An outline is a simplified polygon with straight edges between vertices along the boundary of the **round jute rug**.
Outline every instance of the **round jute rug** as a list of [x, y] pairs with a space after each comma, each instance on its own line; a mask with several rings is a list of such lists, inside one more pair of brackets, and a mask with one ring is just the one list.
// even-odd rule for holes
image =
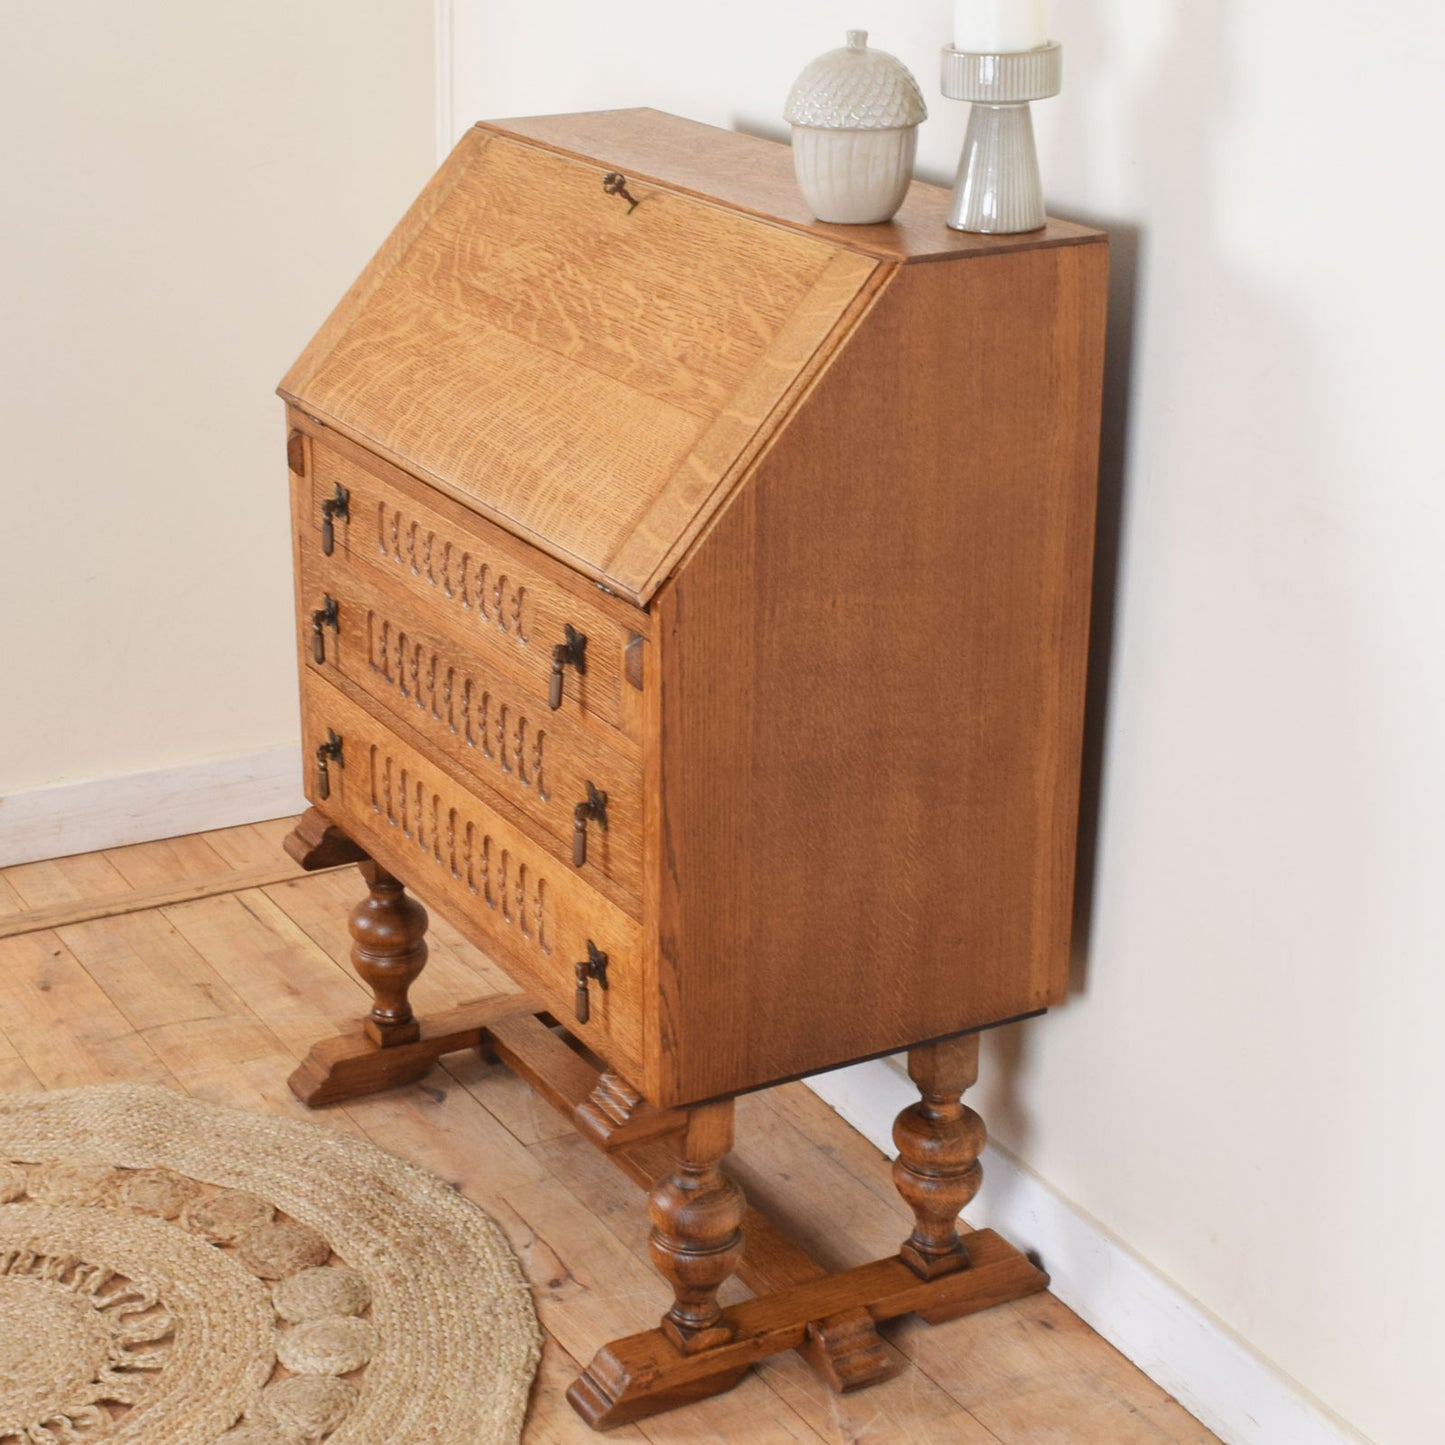
[[211, 1106], [156, 1086], [116, 1084], [37, 1094], [0, 1095], [0, 1445], [424, 1445], [501, 1445], [518, 1440], [541, 1340], [525, 1278], [496, 1224], [439, 1179], [368, 1144], [309, 1124]]

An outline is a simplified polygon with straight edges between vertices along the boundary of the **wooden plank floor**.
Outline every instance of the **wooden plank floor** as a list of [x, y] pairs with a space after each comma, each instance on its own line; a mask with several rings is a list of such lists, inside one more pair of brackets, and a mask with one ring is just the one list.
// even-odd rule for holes
[[[653, 1325], [669, 1300], [646, 1260], [644, 1197], [518, 1080], [472, 1055], [453, 1055], [425, 1081], [390, 1094], [309, 1114], [289, 1093], [284, 1080], [313, 1039], [354, 1024], [366, 994], [349, 968], [345, 917], [362, 890], [354, 869], [307, 876], [288, 866], [280, 845], [290, 823], [282, 821], [0, 869], [0, 1089], [34, 1090], [113, 1080], [155, 1081], [221, 1103], [301, 1117], [367, 1138], [436, 1172], [488, 1211], [506, 1231], [530, 1278], [547, 1338], [542, 1370], [528, 1416], [528, 1443], [596, 1440], [565, 1403], [564, 1388], [600, 1342]], [[1210, 1445], [1216, 1438], [1048, 1294], [930, 1329], [910, 1317], [884, 1329], [906, 1364], [896, 1379], [851, 1396], [833, 1397], [793, 1354], [775, 1357], [726, 1396], [607, 1435], [615, 1442], [854, 1442], [983, 1445]], [[895, 1251], [910, 1222], [891, 1185], [888, 1162], [802, 1084], [741, 1099], [734, 1172], [751, 1197], [795, 1230], [827, 1266], [848, 1266]], [[499, 969], [434, 917], [431, 962], [412, 995], [420, 1013], [508, 987]]]

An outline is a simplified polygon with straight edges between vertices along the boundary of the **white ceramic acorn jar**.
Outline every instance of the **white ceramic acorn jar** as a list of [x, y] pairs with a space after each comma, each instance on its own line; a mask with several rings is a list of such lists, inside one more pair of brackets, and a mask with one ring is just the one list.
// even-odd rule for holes
[[792, 148], [798, 185], [815, 216], [822, 221], [862, 224], [888, 221], [901, 205], [910, 182], [917, 141], [917, 128], [928, 112], [913, 73], [893, 55], [867, 47], [867, 31], [847, 31], [847, 45], [819, 56], [801, 72], [790, 93], [783, 114], [792, 127]]

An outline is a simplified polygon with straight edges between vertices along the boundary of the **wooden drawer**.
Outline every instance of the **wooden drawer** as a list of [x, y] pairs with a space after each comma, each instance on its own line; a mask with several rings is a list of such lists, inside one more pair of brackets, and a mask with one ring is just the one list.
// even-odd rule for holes
[[548, 714], [554, 647], [565, 640], [569, 626], [585, 637], [585, 672], [564, 666], [561, 705], [556, 712], [635, 748], [642, 735], [641, 685], [647, 617], [493, 525], [381, 463], [364, 466], [336, 448], [313, 441], [309, 471], [310, 505], [297, 510], [302, 555], [322, 556], [322, 505], [344, 489], [348, 518], [334, 522], [331, 564], [338, 569], [356, 568], [404, 598], [452, 645], [490, 670], [505, 672], [520, 685], [524, 705]]
[[[641, 917], [642, 772], [639, 757], [609, 743], [565, 711], [539, 707], [515, 678], [490, 666], [479, 649], [464, 647], [431, 625], [436, 606], [421, 614], [405, 583], [391, 574], [349, 565], [339, 555], [325, 556], [318, 550], [302, 554], [300, 652], [307, 665], [332, 680], [338, 677], [385, 707], [425, 742], [426, 750], [465, 780], [474, 780], [522, 813], [562, 867], [576, 869], [576, 808], [594, 792], [605, 800], [605, 817], [587, 817], [584, 826], [585, 860], [578, 872], [635, 917]], [[323, 624], [318, 636], [312, 618], [328, 599], [335, 604], [335, 625]]]
[[[495, 953], [508, 972], [544, 1006], [606, 1058], [641, 1078], [642, 947], [639, 924], [575, 875], [338, 690], [311, 671], [302, 673], [306, 795], [382, 864], [407, 879], [425, 899], [433, 898], [478, 946]], [[607, 955], [607, 988], [590, 984], [590, 1021], [585, 1026], [575, 1020], [575, 964], [589, 958], [588, 942]], [[327, 765], [328, 795], [322, 798], [316, 750], [336, 734], [341, 757]]]

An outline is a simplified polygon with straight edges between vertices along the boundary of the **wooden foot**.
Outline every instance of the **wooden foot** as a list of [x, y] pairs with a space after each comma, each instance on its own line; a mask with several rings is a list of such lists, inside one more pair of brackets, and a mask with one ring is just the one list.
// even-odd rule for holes
[[465, 1044], [437, 1045], [457, 1032], [455, 1019], [429, 1031], [426, 1042], [409, 1005], [408, 990], [425, 965], [427, 915], [422, 905], [406, 895], [404, 886], [316, 808], [309, 808], [283, 843], [287, 853], [307, 871], [356, 862], [368, 886], [368, 895], [351, 913], [352, 962], [373, 993], [373, 1004], [360, 1036], [345, 1036], [319, 1041], [288, 1081], [294, 1093], [309, 1105], [321, 1105], [411, 1082], [427, 1073], [440, 1053]]
[[900, 1257], [923, 1279], [932, 1279], [969, 1267], [969, 1252], [958, 1237], [958, 1215], [979, 1190], [983, 1175], [978, 1159], [987, 1137], [981, 1117], [961, 1103], [961, 1094], [977, 1080], [979, 1040], [976, 1034], [910, 1049], [907, 1067], [923, 1098], [902, 1111], [894, 1124], [893, 1139], [899, 1153], [893, 1169], [895, 1185], [916, 1216], [914, 1229], [900, 1250]]
[[308, 871], [331, 868], [348, 863], [360, 863], [368, 857], [365, 851], [313, 806], [301, 818], [283, 843], [284, 850], [299, 866]]
[[443, 1054], [485, 1046], [487, 1028], [514, 1018], [533, 1019], [538, 1006], [522, 994], [493, 996], [434, 1016], [421, 1026], [416, 1041], [382, 1048], [362, 1031], [324, 1039], [315, 1044], [287, 1082], [293, 1093], [306, 1105], [314, 1107], [371, 1094], [412, 1082], [426, 1075]]
[[855, 1307], [825, 1319], [808, 1322], [805, 1341], [799, 1352], [831, 1389], [841, 1394], [891, 1378], [900, 1368], [900, 1359], [878, 1334], [874, 1320], [865, 1308]]
[[589, 1367], [567, 1390], [566, 1398], [574, 1409], [592, 1429], [601, 1431], [714, 1396], [733, 1388], [747, 1374], [749, 1366], [744, 1365], [709, 1375], [694, 1375], [661, 1387], [644, 1385], [630, 1375], [626, 1363], [605, 1349], [596, 1356]]
[[732, 1387], [750, 1365], [784, 1349], [806, 1349], [809, 1334], [841, 1315], [864, 1314], [879, 1322], [912, 1312], [950, 1318], [988, 1308], [1047, 1288], [1048, 1277], [992, 1230], [971, 1234], [971, 1267], [925, 1281], [898, 1256], [880, 1260], [741, 1303], [722, 1310], [722, 1323], [731, 1337], [721, 1345], [691, 1354], [680, 1353], [662, 1327], [617, 1340], [602, 1348], [568, 1394], [569, 1400], [593, 1428], [604, 1429], [654, 1414]]
[[578, 1131], [607, 1153], [686, 1129], [687, 1117], [684, 1111], [656, 1109], [626, 1079], [614, 1073], [602, 1072], [585, 1100], [573, 1111], [573, 1120]]
[[673, 1288], [674, 1300], [660, 1327], [676, 1349], [690, 1355], [723, 1343], [731, 1337], [716, 1296], [720, 1285], [737, 1269], [743, 1246], [741, 1227], [746, 1209], [740, 1188], [720, 1170], [721, 1161], [733, 1144], [734, 1103], [731, 1099], [689, 1109], [685, 1130], [678, 1139], [679, 1156], [673, 1170], [659, 1181], [650, 1195], [649, 1214], [653, 1224], [648, 1250], [655, 1266]]
[[358, 865], [370, 891], [353, 910], [348, 924], [354, 941], [351, 956], [354, 967], [373, 992], [373, 1005], [364, 1023], [364, 1032], [380, 1048], [390, 1048], [418, 1041], [421, 1029], [413, 1014], [408, 997], [409, 988], [422, 971], [428, 955], [424, 937], [429, 918], [423, 905], [406, 894], [403, 882], [369, 858]]

